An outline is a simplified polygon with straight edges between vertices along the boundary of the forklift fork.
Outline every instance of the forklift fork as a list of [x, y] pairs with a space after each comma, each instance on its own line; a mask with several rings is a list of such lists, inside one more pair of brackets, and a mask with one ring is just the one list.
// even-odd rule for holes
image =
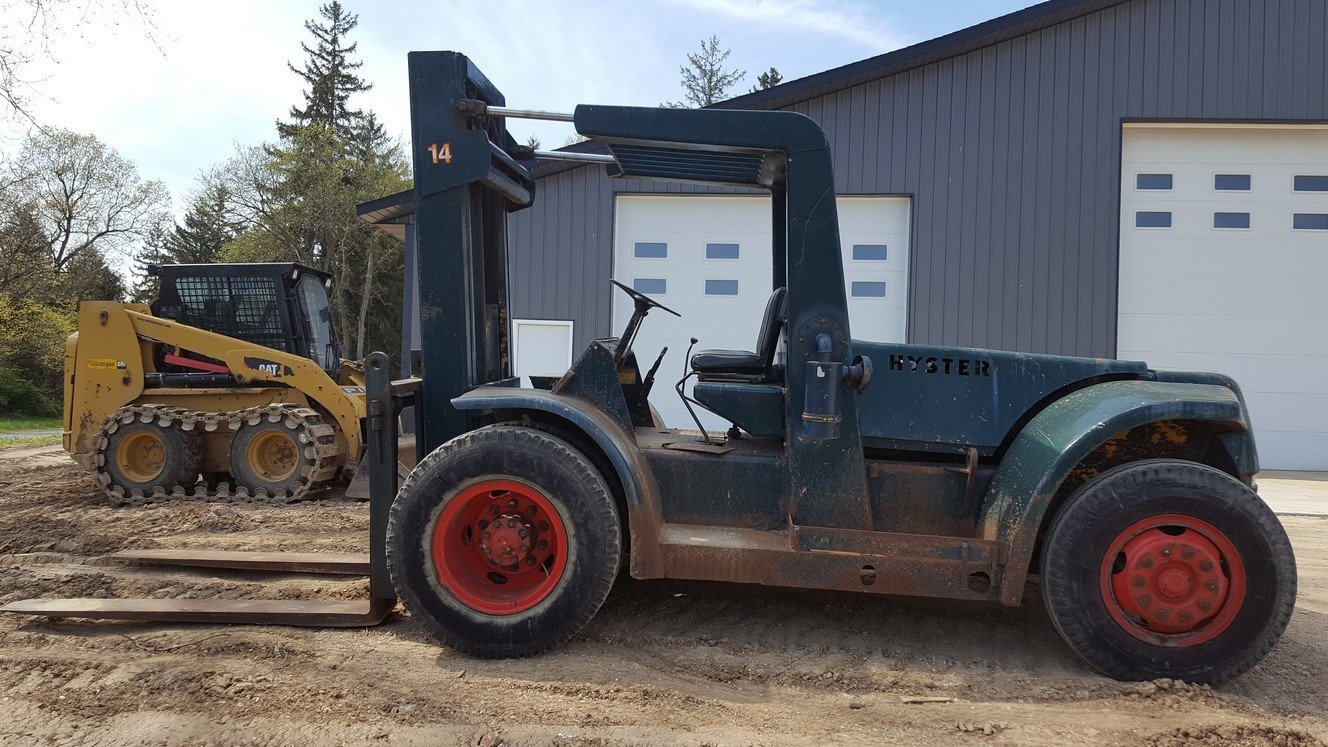
[[416, 378], [394, 383], [390, 379], [388, 356], [376, 352], [366, 358], [367, 432], [370, 516], [369, 551], [366, 555], [176, 550], [128, 550], [108, 556], [135, 564], [257, 572], [366, 575], [370, 578], [369, 599], [357, 600], [95, 599], [91, 598], [25, 599], [0, 606], [0, 612], [61, 618], [121, 619], [138, 621], [282, 625], [317, 627], [358, 627], [379, 625], [398, 602], [386, 566], [386, 532], [388, 513], [398, 488], [397, 417], [403, 407], [412, 403], [420, 384]]

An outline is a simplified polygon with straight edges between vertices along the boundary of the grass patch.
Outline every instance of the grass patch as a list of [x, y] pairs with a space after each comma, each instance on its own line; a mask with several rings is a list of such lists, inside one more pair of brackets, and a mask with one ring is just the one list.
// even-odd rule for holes
[[0, 434], [16, 431], [62, 428], [62, 420], [58, 418], [40, 418], [25, 416], [0, 416]]
[[11, 447], [25, 447], [40, 446], [60, 444], [62, 441], [62, 435], [58, 434], [46, 436], [18, 437], [6, 437], [0, 433], [0, 449]]

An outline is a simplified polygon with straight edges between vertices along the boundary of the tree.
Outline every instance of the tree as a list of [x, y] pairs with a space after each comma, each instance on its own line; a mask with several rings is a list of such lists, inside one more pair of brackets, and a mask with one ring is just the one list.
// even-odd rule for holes
[[341, 135], [349, 137], [364, 116], [362, 111], [348, 108], [352, 94], [368, 91], [373, 87], [355, 73], [363, 64], [349, 57], [356, 52], [358, 43], [345, 44], [346, 38], [358, 23], [358, 15], [346, 12], [338, 0], [321, 6], [319, 11], [326, 24], [321, 24], [313, 20], [304, 22], [304, 26], [314, 37], [315, 45], [312, 49], [304, 42], [301, 46], [307, 57], [300, 69], [288, 62], [289, 69], [303, 79], [308, 88], [303, 91], [305, 107], [291, 106], [291, 123], [278, 123], [279, 135], [289, 139], [302, 126], [317, 124], [337, 129]]
[[526, 145], [533, 150], [540, 149], [541, 145], [541, 141], [533, 134], [527, 137]]
[[768, 71], [758, 74], [757, 85], [753, 86], [749, 92], [754, 92], [771, 88], [782, 82], [782, 76], [778, 70], [772, 66]]
[[244, 228], [243, 222], [234, 216], [230, 203], [230, 190], [225, 184], [205, 177], [202, 187], [195, 195], [181, 223], [156, 228], [145, 238], [143, 247], [138, 253], [134, 263], [135, 284], [131, 295], [136, 301], [147, 302], [157, 297], [158, 279], [149, 273], [149, 266], [164, 264], [204, 264], [216, 261], [224, 246], [235, 239]]
[[4, 193], [0, 213], [12, 215], [29, 210], [43, 238], [43, 250], [52, 268], [59, 272], [88, 252], [104, 258], [122, 255], [164, 219], [169, 202], [166, 189], [160, 182], [142, 180], [131, 162], [93, 136], [62, 130], [39, 130], [25, 139], [17, 157], [5, 166], [9, 187]]
[[665, 106], [677, 108], [709, 106], [728, 97], [728, 89], [745, 77], [746, 71], [725, 68], [724, 64], [731, 54], [731, 50], [720, 50], [718, 37], [713, 35], [708, 41], [702, 39], [700, 52], [687, 55], [688, 64], [680, 67], [681, 83], [685, 92], [683, 101], [666, 103]]
[[0, 26], [0, 102], [0, 118], [11, 116], [33, 122], [33, 117], [28, 106], [34, 83], [27, 71], [32, 63], [51, 57], [50, 42], [73, 29], [96, 28], [116, 24], [121, 17], [135, 18], [137, 28], [151, 41], [155, 30], [151, 5], [147, 0], [21, 0], [7, 0], [0, 8], [6, 18]]
[[357, 218], [356, 204], [409, 188], [409, 168], [399, 147], [387, 135], [374, 114], [351, 108], [351, 96], [370, 87], [354, 73], [361, 63], [350, 58], [356, 45], [346, 40], [358, 20], [334, 2], [320, 8], [325, 24], [305, 23], [316, 43], [301, 45], [308, 58], [300, 67], [288, 65], [308, 83], [303, 107], [292, 107], [291, 122], [278, 123], [279, 142], [239, 151], [234, 159], [209, 180], [229, 189], [229, 210], [245, 229], [225, 245], [220, 256], [228, 261], [299, 261], [334, 275], [330, 303], [343, 355], [359, 359], [373, 349], [392, 349], [399, 340], [402, 251], [401, 243]]

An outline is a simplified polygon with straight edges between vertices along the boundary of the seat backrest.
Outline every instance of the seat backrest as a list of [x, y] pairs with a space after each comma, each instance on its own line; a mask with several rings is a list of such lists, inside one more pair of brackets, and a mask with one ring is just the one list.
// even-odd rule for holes
[[778, 345], [780, 328], [785, 320], [786, 312], [785, 306], [787, 291], [786, 287], [778, 287], [770, 296], [766, 306], [758, 338], [756, 352], [761, 356], [762, 364], [768, 366], [773, 361]]

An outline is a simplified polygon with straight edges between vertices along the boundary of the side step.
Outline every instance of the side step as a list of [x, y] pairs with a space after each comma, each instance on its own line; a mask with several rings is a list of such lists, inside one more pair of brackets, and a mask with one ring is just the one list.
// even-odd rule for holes
[[286, 553], [217, 551], [195, 550], [153, 549], [149, 550], [127, 550], [114, 553], [106, 557], [139, 565], [170, 566], [277, 572], [368, 576], [371, 571], [369, 554], [348, 554]]
[[13, 602], [0, 607], [0, 612], [43, 616], [55, 618], [85, 618], [164, 622], [277, 625], [315, 627], [357, 627], [378, 625], [395, 606], [395, 599], [379, 599], [348, 601], [314, 600], [250, 600], [176, 599], [111, 599], [67, 598], [63, 599], [30, 599]]

